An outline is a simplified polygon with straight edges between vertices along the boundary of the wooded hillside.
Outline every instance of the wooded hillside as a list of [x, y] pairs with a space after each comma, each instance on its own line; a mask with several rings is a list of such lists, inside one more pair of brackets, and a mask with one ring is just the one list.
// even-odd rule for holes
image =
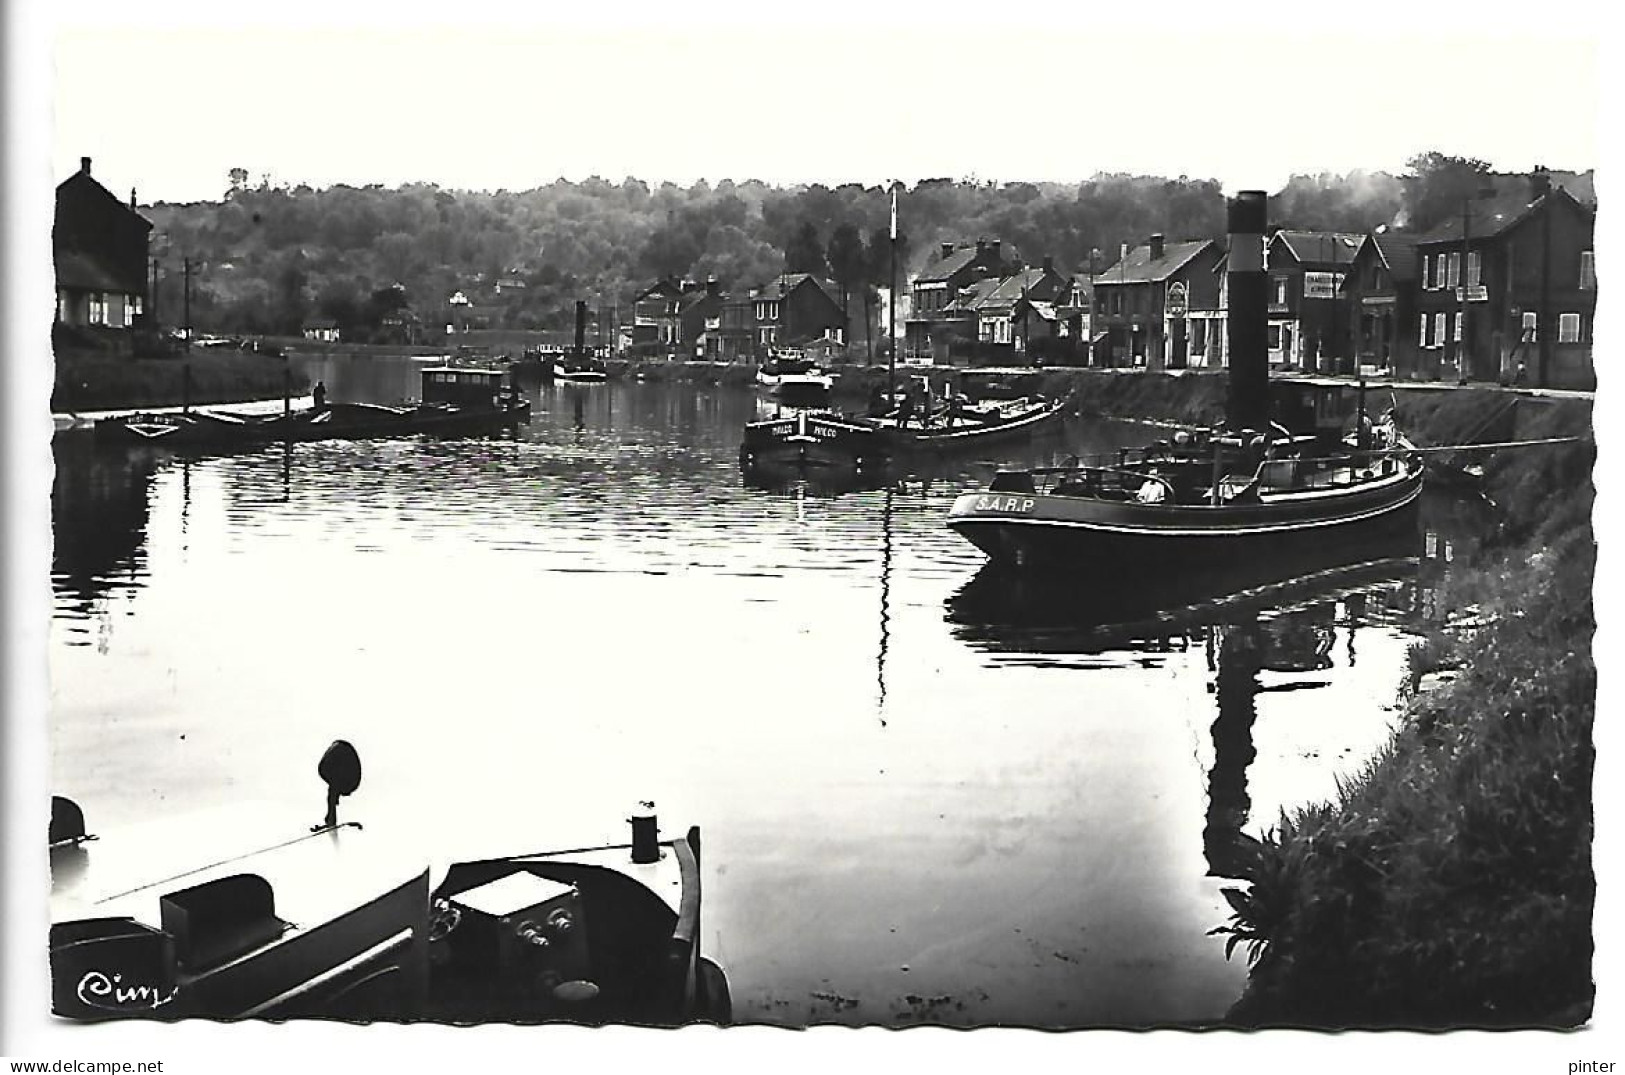
[[[295, 333], [314, 319], [332, 320], [353, 340], [377, 338], [403, 303], [431, 336], [445, 327], [448, 297], [459, 291], [490, 310], [493, 327], [567, 329], [576, 298], [627, 314], [633, 296], [662, 276], [715, 277], [728, 289], [747, 289], [784, 270], [827, 274], [853, 292], [885, 282], [889, 196], [880, 186], [775, 188], [756, 181], [649, 185], [637, 179], [558, 181], [526, 191], [471, 192], [424, 185], [313, 188], [259, 181], [234, 168], [221, 201], [141, 207], [154, 224], [152, 253], [159, 263], [155, 308], [162, 323], [181, 323], [181, 259], [193, 261], [192, 322], [201, 333]], [[1051, 256], [1062, 271], [1085, 272], [1115, 263], [1120, 248], [1160, 231], [1171, 240], [1224, 234], [1224, 194], [1216, 180], [1102, 174], [1075, 185], [927, 180], [901, 191], [902, 276], [917, 268], [941, 243], [998, 237], [1031, 265]], [[1296, 177], [1272, 198], [1273, 225], [1354, 232], [1447, 211], [1453, 199], [1490, 173], [1488, 163], [1432, 153], [1412, 159], [1412, 174], [1361, 173]], [[492, 298], [503, 280], [508, 284], [499, 303]]]

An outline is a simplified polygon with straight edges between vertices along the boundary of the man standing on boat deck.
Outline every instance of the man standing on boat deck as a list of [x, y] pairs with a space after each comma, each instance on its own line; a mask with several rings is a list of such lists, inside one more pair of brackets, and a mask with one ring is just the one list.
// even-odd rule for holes
[[317, 381], [313, 389], [313, 398], [315, 410], [319, 412], [326, 410], [326, 397], [327, 393], [325, 385], [322, 381]]
[[1136, 493], [1136, 500], [1143, 504], [1154, 504], [1166, 502], [1167, 494], [1167, 487], [1162, 480], [1159, 468], [1152, 468], [1148, 473], [1147, 477]]

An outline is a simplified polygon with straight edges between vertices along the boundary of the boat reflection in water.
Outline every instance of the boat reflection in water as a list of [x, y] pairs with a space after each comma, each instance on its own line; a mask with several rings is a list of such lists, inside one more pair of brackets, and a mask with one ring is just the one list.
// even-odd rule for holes
[[884, 470], [838, 465], [804, 467], [798, 462], [763, 457], [741, 466], [741, 482], [745, 488], [787, 495], [809, 494], [821, 497], [833, 497], [853, 492], [883, 489], [891, 482]]
[[[1260, 694], [1324, 689], [1334, 685], [1334, 656], [1347, 666], [1355, 665], [1355, 636], [1360, 626], [1407, 619], [1423, 603], [1416, 592], [1425, 541], [1420, 533], [1413, 538], [1324, 550], [1323, 555], [1150, 580], [1136, 579], [1129, 584], [1036, 578], [1030, 573], [986, 567], [949, 600], [947, 614], [957, 637], [973, 646], [1026, 661], [1063, 666], [1062, 655], [1099, 655], [1128, 650], [1143, 664], [1166, 654], [1201, 652], [1216, 713], [1207, 729], [1212, 751], [1201, 846], [1208, 877], [1245, 877], [1256, 838], [1244, 831], [1253, 818], [1248, 773], [1260, 756], [1254, 740]], [[1333, 653], [1340, 629], [1347, 640], [1347, 654]]]
[[1419, 532], [1407, 532], [1369, 541], [1255, 561], [1172, 566], [1154, 575], [1102, 573], [1087, 580], [1063, 573], [1045, 576], [988, 563], [947, 602], [947, 617], [961, 641], [996, 650], [1041, 653], [1094, 653], [1121, 647], [1139, 638], [1171, 636], [1182, 630], [1235, 622], [1249, 615], [1368, 586], [1415, 577], [1423, 542]]

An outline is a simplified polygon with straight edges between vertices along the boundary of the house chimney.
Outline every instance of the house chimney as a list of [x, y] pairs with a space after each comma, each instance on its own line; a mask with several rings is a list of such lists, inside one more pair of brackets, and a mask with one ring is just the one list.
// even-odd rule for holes
[[719, 289], [719, 283], [715, 274], [710, 274], [707, 278], [705, 286], [707, 294], [713, 296], [717, 294]]
[[132, 186], [130, 197], [130, 209], [137, 209], [137, 194], [136, 189]]
[[[1261, 190], [1241, 191], [1228, 204], [1229, 249], [1227, 271], [1228, 302], [1227, 325], [1229, 356], [1227, 423], [1233, 433], [1247, 428], [1262, 433], [1268, 428], [1267, 275], [1264, 269], [1264, 236], [1267, 220], [1267, 194]], [[1152, 238], [1160, 245], [1161, 235]]]
[[944, 260], [952, 256], [955, 250], [955, 245], [950, 242], [945, 242], [941, 244], [941, 258]]
[[81, 161], [80, 174], [88, 176], [91, 174], [91, 158], [88, 156], [82, 156]]
[[1537, 165], [1530, 178], [1531, 200], [1536, 200], [1550, 193], [1551, 189], [1551, 182], [1550, 173], [1542, 166]]
[[1155, 261], [1161, 259], [1164, 254], [1164, 237], [1162, 233], [1155, 233], [1149, 238], [1150, 260]]
[[1000, 239], [988, 240], [987, 247], [991, 258], [996, 262], [1000, 260], [1002, 243]]
[[1054, 273], [1054, 261], [1053, 256], [1047, 255], [1042, 258], [1043, 273], [1047, 275]]

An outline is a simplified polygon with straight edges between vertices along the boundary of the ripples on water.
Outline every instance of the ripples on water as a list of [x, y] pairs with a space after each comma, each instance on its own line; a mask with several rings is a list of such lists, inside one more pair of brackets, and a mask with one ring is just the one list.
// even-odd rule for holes
[[[254, 798], [309, 811], [314, 758], [337, 735], [358, 743], [369, 774], [354, 810], [407, 827], [417, 848], [466, 857], [476, 816], [508, 853], [615, 836], [628, 803], [653, 795], [669, 828], [699, 822], [707, 834], [706, 949], [727, 965], [742, 1020], [1087, 1026], [1212, 1020], [1238, 996], [1245, 974], [1205, 932], [1227, 916], [1219, 891], [1238, 832], [1261, 833], [1284, 808], [1324, 798], [1387, 737], [1411, 625], [1427, 594], [1411, 550], [1293, 581], [1246, 579], [1224, 592], [1164, 601], [1152, 586], [1116, 593], [1001, 578], [942, 524], [952, 497], [992, 472], [984, 461], [847, 488], [791, 476], [746, 483], [735, 464], [739, 428], [757, 407], [749, 392], [633, 384], [538, 390], [533, 425], [511, 438], [301, 444], [219, 456], [102, 450], [81, 438], [58, 441], [55, 495], [53, 784], [97, 817], [140, 819]], [[1031, 449], [1029, 462], [1048, 462], [1116, 431], [1082, 428]], [[358, 398], [366, 378], [328, 374], [336, 399]]]

